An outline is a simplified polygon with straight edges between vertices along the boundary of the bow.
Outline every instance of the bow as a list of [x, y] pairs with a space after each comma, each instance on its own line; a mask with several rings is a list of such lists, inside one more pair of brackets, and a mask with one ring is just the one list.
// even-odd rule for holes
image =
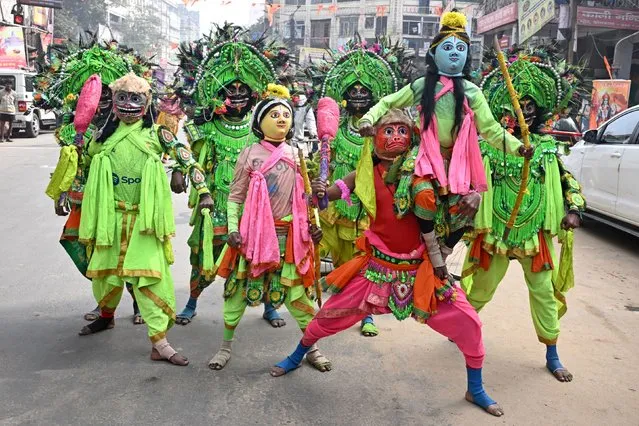
[[[524, 147], [529, 149], [530, 145], [530, 141], [529, 137], [530, 133], [529, 129], [524, 117], [519, 101], [518, 95], [515, 90], [507, 67], [505, 58], [500, 46], [496, 34], [493, 41], [500, 68], [504, 78], [519, 125]], [[518, 215], [524, 195], [526, 192], [529, 176], [530, 166], [529, 167], [530, 160], [525, 157], [522, 172], [522, 176], [519, 190], [511, 215], [506, 225], [503, 237], [503, 240], [506, 241]]]

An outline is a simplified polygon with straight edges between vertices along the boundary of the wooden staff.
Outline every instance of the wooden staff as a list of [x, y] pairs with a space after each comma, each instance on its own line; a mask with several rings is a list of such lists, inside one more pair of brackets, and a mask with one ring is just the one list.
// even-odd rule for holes
[[[507, 67], [505, 58], [500, 46], [497, 36], [495, 34], [493, 42], [500, 68], [519, 124], [521, 136], [525, 148], [530, 148], [530, 141], [529, 137], [530, 133], [528, 126], [526, 122], [519, 102], [519, 98], [513, 85], [512, 80]], [[522, 201], [527, 189], [530, 166], [529, 167], [530, 160], [525, 157], [523, 166], [522, 175], [519, 191], [510, 217], [507, 223], [503, 236], [503, 241], [507, 240], [510, 232], [513, 227], [521, 206]]]
[[[298, 150], [298, 154], [300, 163], [301, 174], [303, 178], [304, 182], [305, 191], [307, 195], [308, 211], [309, 220], [314, 217], [317, 228], [320, 229], [320, 222], [318, 210], [311, 204], [312, 195], [312, 191], [310, 179], [308, 173], [307, 167], [302, 150]], [[322, 308], [322, 291], [319, 279], [321, 271], [321, 261], [320, 257], [319, 244], [315, 245], [315, 256], [314, 260], [315, 264], [315, 287], [317, 302], [319, 307]]]

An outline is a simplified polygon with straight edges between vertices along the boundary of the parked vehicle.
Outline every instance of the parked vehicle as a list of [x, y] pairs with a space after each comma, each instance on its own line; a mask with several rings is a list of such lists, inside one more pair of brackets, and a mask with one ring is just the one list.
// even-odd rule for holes
[[41, 128], [53, 128], [56, 124], [56, 114], [52, 111], [46, 111], [36, 107], [33, 105], [34, 85], [34, 81], [36, 73], [18, 69], [0, 69], [0, 86], [10, 83], [15, 91], [17, 96], [18, 105], [15, 119], [13, 126], [14, 133], [25, 131], [26, 136], [32, 138], [37, 137]]
[[603, 124], [599, 128], [586, 131], [582, 139], [570, 149], [570, 154], [562, 159], [568, 169], [582, 185], [588, 208], [587, 215], [639, 237], [639, 105], [618, 114]]

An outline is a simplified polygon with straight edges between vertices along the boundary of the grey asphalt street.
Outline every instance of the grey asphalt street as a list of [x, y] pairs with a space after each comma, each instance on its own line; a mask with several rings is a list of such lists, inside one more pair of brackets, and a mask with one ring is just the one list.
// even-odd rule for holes
[[[169, 333], [170, 341], [191, 359], [186, 369], [152, 361], [145, 327], [131, 324], [132, 307], [128, 295], [123, 295], [115, 329], [94, 336], [80, 337], [76, 333], [86, 324], [81, 315], [95, 306], [90, 284], [79, 274], [57, 241], [65, 219], [54, 216], [53, 203], [43, 194], [59, 152], [50, 133], [35, 139], [15, 139], [14, 144], [0, 143], [0, 390], [0, 425], [92, 425], [113, 424], [144, 425], [238, 425], [263, 424], [324, 425], [540, 425], [639, 425], [639, 247], [638, 240], [599, 224], [590, 224], [576, 235], [576, 287], [568, 294], [569, 310], [563, 320], [558, 349], [564, 363], [575, 375], [573, 383], [559, 384], [544, 368], [544, 347], [537, 342], [529, 313], [526, 289], [518, 263], [513, 263], [494, 300], [482, 313], [487, 356], [483, 375], [487, 390], [505, 408], [505, 417], [493, 418], [463, 400], [466, 385], [464, 361], [456, 346], [428, 328], [410, 320], [400, 323], [389, 317], [379, 318], [381, 333], [377, 338], [360, 337], [357, 327], [320, 343], [321, 349], [334, 363], [333, 371], [321, 374], [307, 365], [283, 378], [270, 378], [269, 367], [293, 350], [300, 336], [288, 312], [282, 312], [289, 323], [284, 329], [273, 329], [261, 319], [262, 308], [249, 309], [236, 334], [233, 358], [222, 372], [209, 371], [206, 364], [222, 340], [221, 283], [217, 282], [202, 295], [198, 317], [188, 327], [176, 326]], [[174, 197], [178, 225], [174, 248], [177, 262], [172, 266], [179, 309], [188, 299], [188, 213], [185, 196]]]

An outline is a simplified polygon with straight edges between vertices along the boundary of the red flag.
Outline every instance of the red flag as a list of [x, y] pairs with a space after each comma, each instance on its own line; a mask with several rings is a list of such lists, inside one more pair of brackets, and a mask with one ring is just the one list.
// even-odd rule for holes
[[329, 11], [334, 14], [335, 13], [337, 9], [337, 5], [333, 4], [328, 7], [328, 9]]
[[385, 16], [387, 6], [383, 5], [379, 5], [377, 6], [376, 7], [376, 17], [381, 17]]
[[320, 4], [317, 9], [319, 14], [320, 13], [321, 13], [324, 7], [324, 5]]

